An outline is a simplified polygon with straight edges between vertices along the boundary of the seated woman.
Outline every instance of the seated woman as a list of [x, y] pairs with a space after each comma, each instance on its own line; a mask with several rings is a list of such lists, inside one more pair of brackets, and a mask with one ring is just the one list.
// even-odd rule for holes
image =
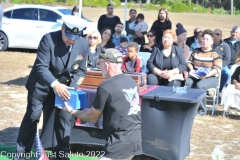
[[[173, 46], [173, 40], [175, 37], [175, 33], [171, 30], [167, 30], [163, 32], [162, 43], [162, 45], [158, 47], [155, 47], [147, 63], [147, 67], [149, 71], [148, 73], [147, 80], [147, 84], [158, 85], [173, 86], [173, 81], [169, 80], [171, 79], [175, 76], [183, 73], [186, 69], [186, 63], [182, 50], [175, 46]], [[175, 85], [180, 86], [181, 86], [181, 80], [176, 80], [177, 84]]]
[[193, 43], [191, 44], [190, 49], [191, 52], [197, 48], [201, 48], [203, 45], [203, 41], [202, 36], [203, 38], [203, 33], [204, 32], [200, 31], [198, 32], [197, 33], [197, 40]]
[[112, 48], [115, 48], [115, 44], [113, 43], [111, 38], [112, 36], [112, 32], [111, 28], [108, 27], [104, 28], [101, 32], [101, 38], [102, 42], [98, 45], [103, 49]]
[[101, 47], [99, 46], [98, 46], [101, 42], [101, 38], [100, 33], [96, 30], [93, 31], [87, 34], [86, 39], [87, 39], [89, 43], [90, 53], [88, 57], [88, 66], [86, 67], [91, 68], [96, 68], [97, 66], [97, 62], [95, 61], [97, 61], [95, 57], [98, 57], [100, 55], [101, 51]]
[[146, 35], [148, 39], [148, 43], [147, 43], [143, 45], [141, 45], [140, 50], [140, 52], [152, 52], [154, 47], [158, 46], [158, 44], [156, 42], [156, 34], [154, 30], [150, 30], [147, 34], [148, 35]]
[[238, 66], [235, 70], [231, 78], [231, 80], [232, 84], [229, 84], [223, 93], [222, 98], [222, 99], [221, 103], [224, 108], [224, 111], [227, 111], [229, 107], [233, 107], [238, 109], [239, 111], [240, 109], [240, 78], [240, 66]]
[[[210, 88], [216, 88], [218, 84], [218, 79], [217, 75], [220, 73], [221, 74], [222, 61], [220, 56], [219, 56], [217, 52], [214, 51], [212, 47], [213, 43], [213, 32], [208, 29], [203, 31], [203, 46], [202, 48], [198, 48], [193, 51], [190, 57], [188, 65], [187, 64], [189, 71], [189, 76], [190, 76], [186, 81], [187, 86], [191, 88], [205, 89], [206, 90]], [[206, 114], [206, 108], [205, 103], [206, 105], [205, 98], [200, 106], [200, 108], [199, 112], [201, 115]]]
[[188, 46], [188, 45], [185, 44], [185, 43], [187, 39], [187, 32], [181, 23], [177, 23], [176, 28], [177, 26], [176, 33], [177, 37], [177, 41], [175, 42], [174, 43], [175, 46], [179, 47], [182, 51], [184, 55], [186, 62], [189, 58], [190, 54], [190, 50]]

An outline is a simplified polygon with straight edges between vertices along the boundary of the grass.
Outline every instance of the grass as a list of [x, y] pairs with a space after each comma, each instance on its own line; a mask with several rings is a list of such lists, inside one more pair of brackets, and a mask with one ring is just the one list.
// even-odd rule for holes
[[[15, 145], [19, 127], [26, 108], [26, 102], [27, 92], [24, 86], [26, 82], [29, 73], [36, 57], [36, 50], [22, 50], [12, 49], [8, 51], [0, 53], [0, 100], [1, 104], [0, 111], [0, 142], [9, 145]], [[235, 112], [227, 117], [223, 117], [221, 114], [222, 108], [219, 106], [214, 116], [209, 115], [200, 117], [196, 116], [191, 136], [191, 150], [190, 154], [185, 160], [206, 160], [211, 159], [211, 153], [215, 146], [219, 146], [225, 154], [225, 159], [230, 160], [240, 160], [240, 117], [239, 113]], [[229, 36], [229, 32], [232, 26], [239, 24], [240, 21], [238, 16], [218, 15], [205, 14], [183, 13], [169, 13], [169, 16], [173, 24], [174, 31], [176, 22], [182, 22], [191, 37], [194, 28], [198, 26], [204, 29], [209, 28], [213, 29], [216, 28], [221, 28], [225, 38]], [[83, 8], [83, 12], [86, 17], [94, 21], [97, 21], [99, 16], [105, 13], [105, 8]], [[157, 16], [158, 11], [153, 11], [137, 10], [145, 15], [146, 19], [150, 27]], [[119, 8], [114, 11], [123, 20], [123, 9]], [[73, 149], [76, 150], [81, 150], [81, 146], [75, 145]], [[68, 7], [72, 9], [72, 6]]]

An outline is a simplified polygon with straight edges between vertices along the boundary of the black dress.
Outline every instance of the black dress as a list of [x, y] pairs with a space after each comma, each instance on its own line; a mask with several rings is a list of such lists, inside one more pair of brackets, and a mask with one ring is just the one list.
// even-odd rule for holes
[[156, 42], [160, 44], [162, 44], [162, 40], [163, 32], [168, 29], [172, 29], [172, 24], [170, 20], [168, 20], [164, 22], [159, 22], [157, 19], [153, 24], [150, 30], [154, 30], [156, 33]]

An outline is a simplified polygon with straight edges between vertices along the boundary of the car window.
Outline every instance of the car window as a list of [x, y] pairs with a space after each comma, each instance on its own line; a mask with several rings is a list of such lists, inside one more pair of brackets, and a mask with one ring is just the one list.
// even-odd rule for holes
[[40, 14], [40, 20], [43, 21], [53, 22], [57, 22], [58, 21], [56, 20], [61, 18], [61, 16], [54, 12], [50, 10], [41, 9], [39, 10]]
[[8, 11], [4, 13], [4, 17], [8, 18], [12, 18], [11, 17], [12, 10], [10, 11]]
[[70, 12], [73, 12], [69, 9], [58, 9], [58, 12], [59, 10], [62, 14], [67, 15], [71, 15], [72, 13]]
[[26, 8], [22, 9], [17, 9], [13, 10], [12, 15], [12, 19], [17, 19], [32, 20], [38, 20], [38, 10], [35, 8]]

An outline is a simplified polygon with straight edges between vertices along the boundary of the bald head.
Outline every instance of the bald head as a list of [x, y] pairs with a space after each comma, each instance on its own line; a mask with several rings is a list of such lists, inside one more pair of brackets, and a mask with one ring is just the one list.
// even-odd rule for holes
[[202, 31], [201, 28], [197, 27], [194, 29], [194, 37], [197, 38], [198, 34], [198, 32]]

